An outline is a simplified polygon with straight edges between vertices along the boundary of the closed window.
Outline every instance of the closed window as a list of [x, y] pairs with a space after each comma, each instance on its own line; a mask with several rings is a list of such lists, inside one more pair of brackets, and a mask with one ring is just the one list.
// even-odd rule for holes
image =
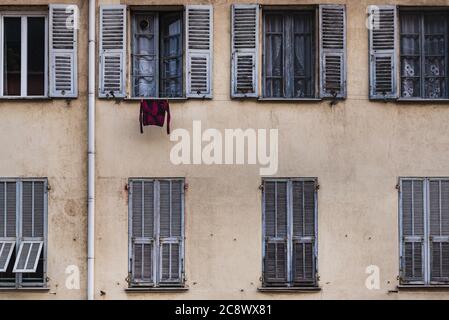
[[181, 286], [184, 282], [183, 272], [184, 266], [184, 181], [177, 179], [164, 179], [160, 180], [146, 179], [130, 179], [129, 226], [130, 230], [129, 239], [130, 254], [129, 259], [130, 286], [148, 286], [152, 287], [167, 286]]
[[400, 238], [401, 256], [400, 260], [401, 274], [400, 280], [402, 284], [435, 285], [449, 283], [449, 178], [402, 178], [400, 182]]
[[47, 229], [46, 225], [47, 217], [47, 180], [10, 179], [0, 181], [0, 287], [42, 287], [46, 285], [46, 245]]
[[264, 249], [263, 260], [263, 286], [268, 287], [273, 286], [290, 287], [317, 286], [317, 241], [316, 224], [317, 218], [316, 195], [316, 179], [266, 179], [263, 183], [263, 235]]

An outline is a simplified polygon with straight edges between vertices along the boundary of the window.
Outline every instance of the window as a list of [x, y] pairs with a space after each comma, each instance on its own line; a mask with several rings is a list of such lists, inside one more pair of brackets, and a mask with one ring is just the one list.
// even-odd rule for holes
[[273, 12], [267, 10], [264, 15], [264, 59], [263, 82], [264, 80], [263, 93], [264, 97], [303, 98], [313, 98], [315, 95], [314, 72], [315, 74], [314, 51], [315, 36], [314, 29], [314, 11], [296, 11], [292, 10], [285, 12]]
[[46, 283], [46, 258], [47, 184], [46, 180], [38, 179], [7, 179], [0, 181], [0, 287], [11, 287], [15, 288], [26, 287], [44, 287]]
[[10, 97], [47, 96], [47, 25], [47, 15], [37, 14], [16, 15], [14, 14], [2, 14], [0, 30], [3, 30], [1, 48], [1, 55], [2, 76], [0, 80], [0, 96]]
[[401, 178], [400, 183], [400, 250], [401, 254], [400, 263], [401, 284], [437, 285], [449, 283], [449, 178]]
[[158, 180], [146, 179], [131, 179], [130, 184], [129, 223], [129, 242], [130, 250], [129, 260], [130, 286], [148, 286], [152, 287], [175, 286], [182, 286], [184, 282], [183, 272], [184, 256], [184, 180], [174, 179], [162, 179]]
[[316, 192], [316, 179], [265, 179], [263, 183], [263, 240], [264, 244], [263, 265], [263, 285], [267, 287], [280, 286], [287, 287], [317, 286], [316, 276], [317, 270], [317, 233], [316, 223], [317, 219]]

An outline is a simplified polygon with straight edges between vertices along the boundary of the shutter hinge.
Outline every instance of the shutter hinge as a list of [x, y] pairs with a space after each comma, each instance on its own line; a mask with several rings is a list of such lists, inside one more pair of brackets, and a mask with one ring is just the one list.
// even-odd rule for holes
[[129, 272], [128, 275], [125, 279], [125, 280], [128, 284], [128, 286], [131, 282], [130, 283], [131, 279], [131, 275]]
[[128, 183], [124, 185], [126, 186], [123, 188], [127, 191], [129, 191], [129, 184]]
[[396, 189], [400, 191], [400, 185], [398, 182], [395, 187]]
[[47, 182], [47, 191], [51, 191], [52, 188], [51, 187], [50, 183]]
[[185, 183], [184, 186], [184, 191], [187, 191], [189, 187], [189, 184]]
[[264, 191], [264, 184], [260, 184], [258, 188], [260, 191]]
[[315, 185], [315, 191], [318, 191], [320, 188], [320, 186], [317, 182]]

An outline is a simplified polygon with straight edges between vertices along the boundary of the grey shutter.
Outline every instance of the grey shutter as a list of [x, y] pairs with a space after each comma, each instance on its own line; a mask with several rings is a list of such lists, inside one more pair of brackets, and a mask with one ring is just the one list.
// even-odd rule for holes
[[264, 241], [265, 245], [264, 262], [264, 282], [266, 285], [287, 284], [287, 218], [288, 211], [287, 188], [287, 181], [265, 181], [264, 186]]
[[316, 238], [315, 231], [315, 181], [292, 181], [292, 187], [293, 233], [292, 237], [293, 241], [293, 252], [292, 261], [293, 281], [298, 284], [314, 284], [316, 272], [315, 242]]
[[346, 98], [346, 9], [345, 5], [320, 5], [319, 10], [320, 32], [320, 96], [323, 98]]
[[152, 284], [154, 277], [154, 200], [154, 181], [146, 181], [136, 180], [131, 183], [131, 206], [132, 210], [131, 215], [131, 269], [132, 283], [137, 284]]
[[212, 5], [186, 5], [186, 59], [187, 63], [186, 94], [188, 98], [212, 98], [212, 82], [213, 74], [212, 70], [213, 34], [213, 9]]
[[56, 4], [49, 4], [50, 19], [49, 28], [50, 28], [49, 37], [49, 48], [50, 70], [49, 81], [50, 79], [50, 96], [58, 98], [72, 98], [77, 97], [78, 93], [77, 84], [77, 30], [76, 30], [78, 14], [78, 8], [76, 5]]
[[231, 96], [240, 98], [243, 97], [258, 97], [258, 54], [259, 32], [259, 7], [255, 4], [236, 4], [232, 6], [232, 57], [231, 92]]
[[431, 179], [429, 182], [429, 206], [430, 210], [429, 215], [429, 243], [430, 265], [430, 281], [433, 283], [445, 283], [449, 282], [449, 180], [435, 179]]
[[16, 182], [10, 181], [2, 181], [0, 184], [0, 238], [9, 238], [16, 239], [16, 217], [17, 211], [16, 190], [17, 186]]
[[160, 199], [159, 226], [159, 243], [160, 249], [159, 253], [160, 263], [160, 283], [164, 284], [179, 284], [183, 282], [182, 276], [183, 262], [183, 182], [179, 180], [159, 180]]
[[425, 269], [424, 246], [425, 218], [424, 213], [424, 180], [420, 179], [403, 179], [401, 182], [400, 192], [401, 222], [401, 283], [423, 283], [425, 279], [424, 276]]
[[398, 97], [397, 82], [396, 76], [397, 68], [396, 50], [397, 46], [397, 11], [396, 6], [388, 5], [383, 5], [379, 6], [369, 6], [370, 22], [369, 36], [370, 64], [370, 99], [394, 99]]
[[100, 8], [100, 31], [99, 48], [100, 66], [99, 97], [126, 97], [125, 89], [126, 85], [126, 13], [126, 5], [102, 5]]

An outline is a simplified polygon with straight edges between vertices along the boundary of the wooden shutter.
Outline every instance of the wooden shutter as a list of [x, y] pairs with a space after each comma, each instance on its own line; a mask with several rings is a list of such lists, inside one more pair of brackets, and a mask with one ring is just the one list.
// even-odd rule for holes
[[420, 179], [403, 179], [401, 182], [400, 192], [401, 222], [401, 283], [423, 283], [425, 279], [424, 276], [425, 269], [424, 246], [425, 219], [424, 212], [424, 180]]
[[50, 4], [49, 7], [49, 26], [50, 30], [49, 35], [49, 48], [50, 70], [49, 81], [50, 79], [50, 96], [57, 98], [73, 98], [78, 96], [77, 81], [77, 30], [76, 30], [78, 15], [78, 8], [76, 5], [56, 4]]
[[190, 98], [212, 98], [212, 81], [213, 75], [212, 68], [213, 36], [213, 9], [212, 5], [186, 5], [186, 54], [187, 68], [186, 95]]
[[264, 261], [264, 282], [266, 285], [287, 284], [287, 262], [287, 252], [288, 248], [287, 239], [287, 219], [288, 212], [287, 185], [287, 181], [264, 181], [264, 240], [265, 244]]
[[126, 67], [126, 5], [102, 5], [100, 8], [100, 33], [99, 48], [100, 66], [99, 97], [125, 97]]
[[255, 4], [248, 5], [240, 4], [236, 4], [232, 6], [232, 60], [231, 89], [231, 96], [236, 98], [247, 97], [258, 97], [258, 54], [259, 32], [259, 7]]
[[182, 276], [183, 262], [183, 182], [179, 180], [161, 180], [159, 183], [160, 196], [159, 201], [159, 250], [160, 266], [159, 275], [161, 283], [170, 284], [179, 284], [183, 282]]
[[428, 219], [429, 223], [429, 243], [430, 265], [430, 281], [433, 283], [445, 283], [449, 282], [449, 180], [435, 179], [430, 179], [429, 184], [429, 206], [430, 210]]
[[389, 5], [384, 5], [380, 6], [369, 6], [370, 22], [369, 34], [370, 66], [370, 99], [394, 99], [398, 97], [397, 81], [396, 77], [397, 67], [396, 51], [397, 45], [397, 10], [395, 6]]
[[343, 5], [320, 5], [319, 10], [320, 32], [320, 96], [323, 98], [346, 98], [346, 7]]
[[135, 284], [149, 284], [153, 283], [154, 275], [154, 191], [154, 181], [146, 181], [136, 180], [131, 183], [131, 219], [130, 223], [131, 227], [131, 270], [132, 282]]
[[2, 181], [0, 184], [0, 238], [16, 238], [16, 217], [17, 211], [16, 192], [16, 182], [10, 181]]
[[303, 285], [315, 283], [316, 268], [315, 255], [315, 241], [316, 237], [315, 232], [315, 181], [292, 181], [292, 204], [293, 232], [292, 237], [293, 243], [292, 247], [293, 252], [292, 261], [293, 281], [297, 284]]

